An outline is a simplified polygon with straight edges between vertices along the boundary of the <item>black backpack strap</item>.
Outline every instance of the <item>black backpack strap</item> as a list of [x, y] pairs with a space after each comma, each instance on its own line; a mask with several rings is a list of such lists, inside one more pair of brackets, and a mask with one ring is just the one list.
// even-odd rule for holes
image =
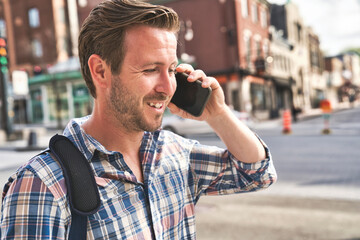
[[87, 227], [87, 216], [88, 216], [97, 212], [101, 203], [99, 194], [93, 173], [89, 163], [82, 153], [79, 150], [67, 137], [57, 134], [51, 138], [49, 146], [51, 152], [57, 159], [62, 169], [66, 184], [72, 216], [72, 221], [69, 239], [78, 239], [76, 240], [86, 239]]

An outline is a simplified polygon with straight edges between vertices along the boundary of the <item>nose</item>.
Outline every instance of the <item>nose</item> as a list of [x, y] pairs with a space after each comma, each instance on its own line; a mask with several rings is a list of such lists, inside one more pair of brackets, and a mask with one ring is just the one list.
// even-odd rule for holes
[[174, 94], [176, 87], [176, 82], [174, 73], [170, 73], [166, 71], [160, 75], [160, 78], [158, 83], [155, 88], [156, 92], [162, 93], [168, 95], [166, 96], [171, 96]]

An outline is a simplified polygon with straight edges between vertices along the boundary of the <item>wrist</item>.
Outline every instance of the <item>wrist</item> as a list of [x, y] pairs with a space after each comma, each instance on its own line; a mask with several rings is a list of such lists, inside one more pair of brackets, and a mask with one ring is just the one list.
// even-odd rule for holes
[[214, 113], [207, 118], [207, 123], [211, 126], [215, 126], [218, 124], [223, 124], [225, 120], [231, 118], [232, 114], [231, 110], [228, 106], [224, 104], [224, 106], [218, 108], [221, 109], [221, 110]]

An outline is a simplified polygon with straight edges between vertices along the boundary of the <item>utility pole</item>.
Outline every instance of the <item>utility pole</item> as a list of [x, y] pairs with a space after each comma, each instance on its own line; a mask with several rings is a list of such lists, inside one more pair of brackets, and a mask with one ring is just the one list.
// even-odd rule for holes
[[1, 129], [5, 130], [8, 138], [13, 131], [12, 126], [12, 111], [9, 90], [9, 79], [8, 66], [7, 45], [6, 38], [1, 37], [0, 40], [0, 112], [1, 116], [0, 121], [0, 125]]

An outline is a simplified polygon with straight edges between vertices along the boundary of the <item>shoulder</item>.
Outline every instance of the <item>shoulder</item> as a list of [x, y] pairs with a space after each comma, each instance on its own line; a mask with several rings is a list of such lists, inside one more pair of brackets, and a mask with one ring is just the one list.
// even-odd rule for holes
[[159, 143], [176, 145], [176, 146], [184, 148], [192, 148], [193, 145], [198, 143], [198, 141], [190, 139], [185, 138], [179, 135], [167, 130], [159, 130], [159, 131], [154, 133], [154, 135], [158, 134], [159, 135], [158, 140]]
[[[53, 230], [53, 234], [63, 238], [66, 227], [71, 220], [71, 214], [69, 204], [67, 200], [65, 186], [62, 182], [63, 177], [59, 177], [61, 174], [56, 173], [61, 171], [50, 155], [47, 153], [33, 158], [27, 163], [20, 167], [10, 178], [4, 188], [1, 212], [1, 217], [2, 233], [5, 237], [26, 239], [30, 236], [37, 236], [38, 239], [44, 239], [49, 237], [49, 233]], [[26, 226], [25, 230], [22, 226]]]
[[[27, 191], [47, 191], [51, 192], [56, 201], [66, 200], [66, 189], [64, 177], [61, 168], [59, 164], [52, 156], [49, 152], [44, 152], [41, 154], [36, 156], [31, 159], [17, 170], [9, 179], [4, 188], [3, 197], [7, 194], [8, 189], [12, 186], [15, 188], [17, 184], [18, 187], [27, 185], [33, 187]], [[44, 186], [46, 189], [38, 189], [38, 186]]]
[[160, 130], [150, 134], [149, 137], [152, 141], [148, 141], [152, 144], [147, 144], [153, 148], [149, 150], [155, 153], [157, 158], [162, 159], [163, 164], [166, 160], [173, 162], [182, 161], [183, 164], [188, 163], [189, 158], [192, 151], [194, 147], [198, 142], [194, 140], [188, 139], [178, 135], [170, 131], [164, 130]]

